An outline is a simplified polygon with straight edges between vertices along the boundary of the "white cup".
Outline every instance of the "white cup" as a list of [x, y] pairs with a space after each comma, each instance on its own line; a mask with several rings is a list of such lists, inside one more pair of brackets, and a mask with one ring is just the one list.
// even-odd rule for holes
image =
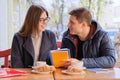
[[46, 65], [46, 62], [44, 61], [37, 61], [35, 65], [35, 66], [40, 67], [42, 67]]
[[83, 68], [83, 61], [75, 61], [71, 63], [71, 66], [77, 68]]

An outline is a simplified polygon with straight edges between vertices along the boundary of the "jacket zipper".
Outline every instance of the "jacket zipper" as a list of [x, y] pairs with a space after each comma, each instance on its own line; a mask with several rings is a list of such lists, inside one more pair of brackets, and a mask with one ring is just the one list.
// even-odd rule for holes
[[76, 46], [74, 44], [72, 40], [68, 37], [64, 37], [69, 40], [70, 40], [71, 43], [72, 41], [72, 43], [75, 48], [75, 57], [77, 58]]

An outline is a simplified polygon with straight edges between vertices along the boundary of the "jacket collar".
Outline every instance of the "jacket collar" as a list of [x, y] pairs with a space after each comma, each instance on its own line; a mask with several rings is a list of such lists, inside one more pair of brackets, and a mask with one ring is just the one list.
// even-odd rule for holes
[[[23, 45], [24, 49], [26, 49], [33, 58], [34, 60], [34, 53], [35, 55], [34, 51], [35, 53], [32, 41], [31, 36], [27, 37], [24, 41], [25, 41]], [[47, 40], [50, 40], [46, 38], [48, 37], [45, 36], [47, 35], [46, 32], [45, 30], [42, 34], [42, 38], [40, 50], [40, 54], [41, 56], [43, 52], [44, 54], [45, 50], [48, 50], [43, 48], [49, 48], [47, 47], [49, 43], [48, 42]]]
[[95, 29], [90, 38], [88, 39], [92, 39], [97, 32], [103, 29], [102, 28], [101, 26], [97, 21], [93, 20], [92, 20], [91, 25], [90, 27], [94, 27]]
[[27, 37], [24, 41], [25, 41], [23, 45], [24, 49], [26, 49], [30, 54], [33, 58], [34, 60], [34, 48], [32, 42], [31, 36]]

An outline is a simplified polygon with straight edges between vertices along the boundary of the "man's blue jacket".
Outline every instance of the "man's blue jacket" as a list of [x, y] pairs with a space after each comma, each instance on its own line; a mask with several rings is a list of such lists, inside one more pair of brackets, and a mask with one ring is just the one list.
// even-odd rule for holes
[[[111, 40], [107, 32], [104, 31], [101, 27], [96, 21], [92, 21], [92, 26], [93, 24], [96, 28], [95, 32], [93, 34], [90, 38], [91, 39], [86, 40], [84, 43], [82, 48], [83, 52], [83, 56], [82, 60], [84, 64], [85, 67], [90, 68], [107, 68], [114, 67], [114, 66], [116, 62], [115, 55], [115, 50]], [[61, 48], [68, 48], [70, 49], [70, 53], [72, 58], [75, 58], [76, 48], [74, 43], [68, 35], [69, 31], [69, 30], [65, 32], [63, 36], [62, 43], [62, 44]]]

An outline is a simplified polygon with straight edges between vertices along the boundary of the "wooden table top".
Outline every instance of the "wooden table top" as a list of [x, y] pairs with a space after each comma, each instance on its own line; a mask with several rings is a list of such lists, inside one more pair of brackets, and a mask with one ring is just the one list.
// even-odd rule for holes
[[55, 79], [58, 80], [120, 80], [120, 68], [113, 68], [115, 69], [110, 69], [110, 72], [98, 73], [92, 72], [85, 70], [84, 71], [85, 73], [84, 74], [70, 75], [61, 73], [62, 70], [61, 69], [57, 69], [57, 71], [55, 73]]
[[0, 80], [55, 80], [53, 78], [53, 74], [52, 73], [44, 74], [39, 74], [30, 72], [33, 70], [29, 68], [19, 68], [15, 70], [20, 70], [28, 72], [27, 73], [27, 74], [19, 76], [15, 76], [6, 78], [0, 78]]
[[27, 74], [19, 76], [10, 77], [6, 78], [0, 78], [0, 80], [116, 80], [120, 80], [120, 68], [109, 69], [112, 71], [105, 73], [96, 73], [85, 70], [83, 71], [86, 73], [82, 74], [72, 75], [65, 74], [61, 72], [63, 69], [57, 68], [57, 71], [56, 69], [54, 76], [55, 74], [55, 79], [53, 77], [53, 73], [45, 74], [39, 74], [31, 73], [31, 69], [29, 68], [19, 68], [16, 70], [20, 70], [28, 72], [27, 73]]

